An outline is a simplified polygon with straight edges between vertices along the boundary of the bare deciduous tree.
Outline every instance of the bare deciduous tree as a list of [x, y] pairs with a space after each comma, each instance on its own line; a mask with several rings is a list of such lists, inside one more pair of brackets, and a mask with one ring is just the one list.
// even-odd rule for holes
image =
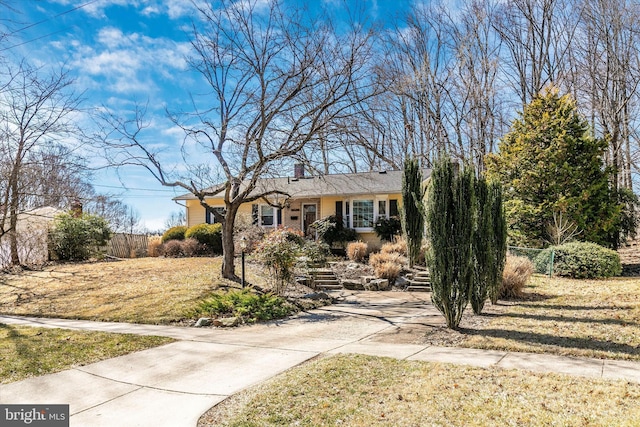
[[223, 226], [223, 277], [235, 278], [233, 232], [236, 215], [241, 204], [263, 199], [275, 206], [288, 196], [280, 190], [261, 186], [261, 178], [276, 174], [290, 159], [316, 140], [333, 121], [351, 113], [353, 105], [368, 93], [365, 65], [370, 51], [370, 33], [356, 26], [351, 30], [336, 31], [329, 22], [317, 20], [300, 8], [288, 8], [280, 0], [264, 1], [249, 0], [238, 2], [222, 0], [212, 4], [198, 6], [198, 20], [194, 23], [192, 44], [194, 52], [189, 64], [204, 78], [208, 92], [202, 97], [193, 96], [193, 112], [172, 115], [173, 121], [185, 131], [188, 149], [198, 148], [205, 161], [186, 154], [185, 162], [201, 160], [187, 168], [190, 174], [181, 176], [168, 173], [153, 147], [143, 141], [141, 133], [146, 125], [143, 113], [140, 109], [132, 119], [121, 119], [112, 115], [107, 119], [111, 132], [106, 138], [113, 163], [124, 165], [136, 164], [145, 167], [164, 185], [183, 188], [196, 196], [205, 209], [210, 209], [206, 199], [214, 195], [223, 194], [226, 212], [211, 211]]
[[565, 76], [565, 66], [578, 23], [580, 14], [570, 0], [513, 0], [502, 4], [494, 18], [494, 27], [506, 47], [506, 55], [503, 62], [504, 76], [512, 85], [523, 107], [545, 87], [551, 84], [561, 87]]
[[43, 75], [42, 70], [31, 67], [24, 62], [14, 67], [9, 66], [4, 74], [7, 83], [0, 92], [0, 151], [2, 155], [2, 172], [4, 176], [0, 188], [0, 238], [8, 234], [11, 256], [11, 264], [20, 265], [16, 231], [17, 215], [27, 202], [35, 196], [43, 196], [29, 191], [42, 189], [42, 185], [35, 188], [28, 185], [28, 180], [35, 178], [28, 173], [34, 171], [34, 165], [41, 161], [51, 161], [56, 157], [54, 152], [50, 151], [52, 144], [65, 144], [77, 137], [79, 133], [72, 119], [73, 113], [77, 111], [81, 99], [69, 91], [72, 81], [66, 72], [62, 71]]
[[608, 1], [596, 0], [592, 1], [581, 1], [582, 15], [579, 36], [581, 41], [572, 48], [574, 67], [574, 90], [590, 115], [592, 126], [608, 140], [609, 144], [607, 163], [615, 168], [614, 187], [632, 188], [633, 152], [632, 146], [638, 148], [638, 116], [634, 113], [638, 100], [638, 90], [640, 82], [640, 31], [637, 27], [637, 23], [640, 18], [640, 7], [637, 3], [624, 0]]

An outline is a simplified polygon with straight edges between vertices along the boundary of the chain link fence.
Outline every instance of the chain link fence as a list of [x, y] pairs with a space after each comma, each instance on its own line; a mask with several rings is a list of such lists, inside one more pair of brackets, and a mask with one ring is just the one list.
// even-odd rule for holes
[[550, 278], [553, 274], [555, 252], [553, 248], [541, 249], [516, 247], [514, 246], [508, 246], [508, 254], [512, 256], [526, 257], [533, 263], [536, 273], [548, 275]]

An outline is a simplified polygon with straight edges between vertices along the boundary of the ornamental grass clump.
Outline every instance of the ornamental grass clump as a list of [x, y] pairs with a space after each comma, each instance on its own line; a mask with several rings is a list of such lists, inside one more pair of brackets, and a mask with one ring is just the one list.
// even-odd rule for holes
[[407, 258], [396, 252], [381, 252], [379, 253], [371, 254], [369, 258], [369, 264], [374, 270], [376, 277], [390, 280], [389, 281], [391, 286], [399, 276], [403, 268], [407, 265], [408, 261]]
[[368, 252], [368, 247], [367, 243], [360, 241], [356, 242], [352, 242], [347, 245], [346, 252], [348, 259], [352, 261], [360, 263], [364, 262]]
[[523, 294], [522, 291], [531, 276], [534, 272], [534, 265], [528, 258], [517, 256], [507, 256], [498, 297], [501, 299], [514, 299], [521, 298]]
[[147, 249], [147, 256], [152, 257], [158, 257], [162, 255], [162, 244], [161, 237], [159, 236], [152, 236], [154, 237], [150, 237], [148, 242]]
[[396, 239], [396, 241], [383, 244], [380, 250], [380, 253], [395, 253], [399, 254], [403, 256], [407, 256], [407, 245], [406, 240], [402, 239]]

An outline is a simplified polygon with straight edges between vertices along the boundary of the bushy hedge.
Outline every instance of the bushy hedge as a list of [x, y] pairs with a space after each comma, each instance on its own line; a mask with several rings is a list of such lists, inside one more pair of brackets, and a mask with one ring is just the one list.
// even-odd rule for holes
[[99, 254], [99, 247], [106, 245], [110, 237], [111, 233], [106, 220], [101, 217], [84, 213], [79, 217], [66, 213], [56, 216], [49, 236], [52, 253], [60, 260], [69, 260], [74, 261], [85, 260], [91, 257]]
[[214, 224], [200, 224], [188, 228], [184, 234], [184, 238], [188, 239], [192, 238], [196, 240], [201, 244], [205, 246], [205, 251], [209, 253], [218, 254], [222, 254], [222, 225], [218, 223]]
[[164, 243], [171, 240], [185, 240], [185, 234], [187, 230], [187, 226], [175, 226], [170, 228], [163, 234], [162, 238], [162, 242]]
[[620, 259], [618, 254], [614, 251], [590, 242], [573, 242], [544, 250], [535, 258], [536, 268], [549, 259], [549, 251], [554, 250], [553, 273], [559, 276], [580, 279], [605, 278], [620, 275], [622, 270]]

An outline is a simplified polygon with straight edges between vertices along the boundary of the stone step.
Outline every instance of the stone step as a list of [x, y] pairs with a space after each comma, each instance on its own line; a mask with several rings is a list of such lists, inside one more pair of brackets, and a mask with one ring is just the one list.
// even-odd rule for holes
[[317, 275], [313, 276], [314, 278], [314, 280], [335, 280], [337, 279], [336, 275], [332, 274], [320, 274], [322, 275]]
[[414, 292], [431, 292], [431, 286], [427, 286], [411, 284], [412, 285], [407, 286], [405, 290], [407, 291]]
[[339, 281], [336, 279], [329, 279], [325, 280], [314, 280], [314, 282], [313, 282], [315, 287], [330, 285], [331, 286], [341, 286]]
[[315, 289], [320, 290], [340, 290], [344, 288], [339, 284], [317, 284], [316, 282]]
[[322, 269], [311, 269], [309, 270], [309, 274], [313, 275], [326, 274], [336, 274], [330, 269], [324, 269], [320, 268]]

